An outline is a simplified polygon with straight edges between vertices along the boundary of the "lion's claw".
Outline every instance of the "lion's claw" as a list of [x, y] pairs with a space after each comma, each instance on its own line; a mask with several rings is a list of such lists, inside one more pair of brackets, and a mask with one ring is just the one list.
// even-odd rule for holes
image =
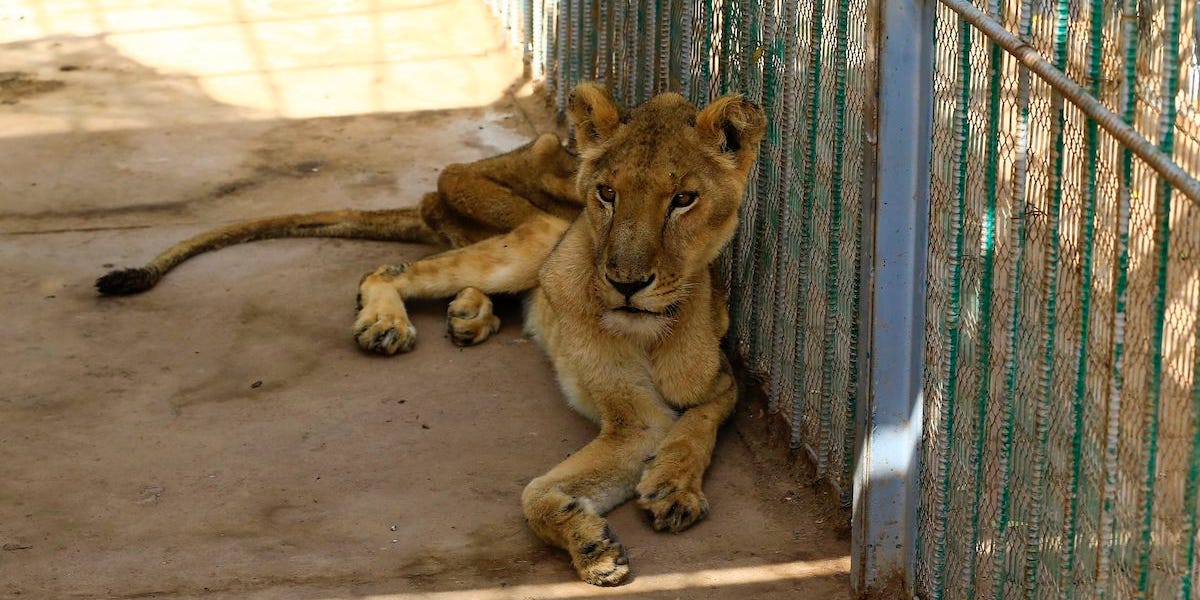
[[615, 586], [623, 582], [630, 572], [628, 559], [625, 548], [616, 538], [609, 527], [605, 527], [603, 538], [583, 544], [573, 556], [573, 563], [582, 580], [595, 586]]
[[416, 330], [406, 319], [402, 320], [378, 315], [374, 320], [360, 319], [355, 328], [355, 338], [359, 346], [363, 349], [373, 353], [388, 355], [393, 355], [399, 352], [409, 352], [416, 344]]

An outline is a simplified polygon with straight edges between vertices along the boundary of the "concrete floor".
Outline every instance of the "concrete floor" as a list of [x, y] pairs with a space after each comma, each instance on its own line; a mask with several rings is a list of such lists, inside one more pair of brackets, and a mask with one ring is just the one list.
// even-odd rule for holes
[[848, 598], [848, 545], [835, 534], [827, 499], [786, 474], [775, 449], [764, 449], [755, 410], [747, 407], [724, 433], [706, 486], [714, 509], [708, 520], [682, 535], [655, 534], [631, 504], [613, 513], [614, 526], [629, 547], [635, 580], [607, 591], [577, 582], [564, 554], [546, 547], [523, 526], [518, 496], [525, 483], [586, 442], [594, 428], [564, 407], [540, 350], [520, 334], [516, 302], [507, 303], [503, 332], [481, 346], [461, 351], [442, 338], [444, 303], [419, 304], [412, 312], [421, 337], [415, 353], [389, 359], [358, 352], [349, 335], [355, 284], [362, 273], [382, 263], [413, 259], [430, 250], [407, 245], [325, 240], [282, 240], [242, 246], [192, 260], [142, 297], [97, 298], [90, 283], [110, 266], [136, 266], [173, 241], [231, 220], [291, 211], [412, 204], [432, 185], [440, 166], [510, 149], [546, 127], [546, 117], [517, 81], [521, 68], [482, 8], [473, 2], [141, 0], [20, 0], [0, 12], [0, 341], [0, 596], [7, 598], [489, 599], [494, 598]]

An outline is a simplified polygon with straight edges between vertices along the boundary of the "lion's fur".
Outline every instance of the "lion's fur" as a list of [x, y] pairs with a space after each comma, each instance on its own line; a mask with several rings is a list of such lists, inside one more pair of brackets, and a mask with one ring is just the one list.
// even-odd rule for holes
[[[521, 501], [529, 525], [544, 541], [567, 550], [581, 578], [598, 586], [619, 584], [630, 572], [625, 552], [602, 515], [635, 495], [657, 530], [681, 531], [705, 516], [710, 508], [701, 487], [720, 423], [730, 414], [736, 400], [735, 380], [719, 346], [728, 324], [724, 291], [714, 284], [709, 268], [734, 231], [746, 181], [766, 125], [760, 108], [736, 96], [719, 98], [700, 111], [675, 93], [660, 95], [623, 116], [601, 86], [584, 83], [572, 93], [567, 112], [575, 128], [579, 156], [568, 153], [554, 135], [545, 135], [517, 151], [475, 163], [448, 167], [416, 213], [396, 210], [385, 235], [395, 239], [438, 240], [454, 248], [407, 265], [384, 266], [362, 278], [354, 335], [361, 348], [386, 355], [412, 349], [417, 336], [404, 307], [404, 298], [453, 297], [448, 312], [450, 336], [459, 345], [479, 344], [500, 327], [487, 294], [527, 292], [526, 328], [548, 353], [568, 403], [600, 425], [597, 438], [525, 488]], [[243, 239], [222, 235], [175, 252], [183, 257]], [[313, 217], [283, 217], [294, 226], [269, 231], [289, 236], [313, 221]], [[155, 280], [181, 259], [160, 257], [150, 266]], [[347, 213], [340, 216], [344, 228], [367, 222]]]

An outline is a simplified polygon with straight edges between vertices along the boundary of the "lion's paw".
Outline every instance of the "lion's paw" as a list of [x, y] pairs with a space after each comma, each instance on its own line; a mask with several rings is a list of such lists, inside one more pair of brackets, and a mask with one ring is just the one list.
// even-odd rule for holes
[[669, 480], [652, 477], [643, 480], [638, 487], [639, 496], [637, 502], [640, 507], [648, 512], [655, 530], [660, 531], [669, 531], [677, 533], [686, 529], [703, 519], [709, 513], [709, 504], [706, 497], [698, 486], [678, 484]]
[[492, 300], [477, 288], [469, 287], [463, 289], [449, 305], [447, 315], [447, 330], [453, 343], [459, 346], [469, 346], [481, 343], [499, 330], [500, 320], [494, 315]]
[[572, 553], [573, 564], [581, 579], [587, 583], [598, 586], [613, 586], [621, 584], [629, 575], [629, 563], [624, 546], [619, 542], [609, 527], [605, 526], [601, 538], [581, 544], [576, 551]]
[[356, 321], [354, 328], [355, 339], [361, 348], [370, 352], [387, 355], [393, 355], [399, 352], [408, 352], [414, 348], [416, 341], [416, 330], [406, 317], [381, 314], [368, 314], [364, 312]]

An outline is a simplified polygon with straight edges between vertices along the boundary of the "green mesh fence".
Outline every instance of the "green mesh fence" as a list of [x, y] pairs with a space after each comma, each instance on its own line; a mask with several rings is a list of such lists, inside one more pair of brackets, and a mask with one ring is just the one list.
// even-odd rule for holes
[[[1100, 127], [944, 4], [936, 14], [932, 186], [926, 336], [926, 415], [916, 589], [929, 598], [1191, 598], [1194, 585], [1198, 465], [1197, 309], [1200, 299], [1200, 205], [1180, 194]], [[1196, 53], [1196, 4], [1178, 0], [1144, 1], [993, 0], [974, 4], [1029, 44], [1193, 175], [1199, 173], [1200, 62]]]
[[[924, 435], [920, 473], [913, 589], [922, 598], [1193, 598], [1196, 590], [1200, 483], [1200, 203], [1175, 190], [1150, 167], [943, 1], [935, 16], [929, 240], [925, 335]], [[731, 293], [731, 346], [769, 383], [770, 409], [788, 420], [794, 448], [806, 448], [822, 476], [849, 495], [854, 464], [860, 287], [863, 218], [874, 192], [874, 111], [876, 80], [874, 48], [879, 3], [862, 0], [755, 1], [497, 0], [497, 13], [526, 45], [533, 75], [546, 80], [559, 107], [575, 81], [602, 80], [627, 107], [668, 89], [701, 104], [722, 93], [739, 92], [765, 106], [770, 122], [736, 237], [720, 263]], [[1196, 177], [1200, 172], [1200, 21], [1195, 0], [975, 0], [975, 6], [1000, 22]]]

